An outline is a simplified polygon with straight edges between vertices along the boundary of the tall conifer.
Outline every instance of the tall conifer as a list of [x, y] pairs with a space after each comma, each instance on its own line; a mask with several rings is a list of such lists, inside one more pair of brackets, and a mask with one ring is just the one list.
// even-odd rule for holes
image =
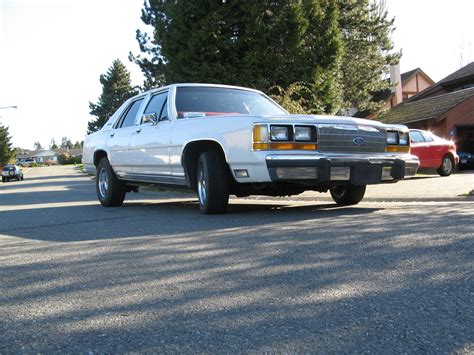
[[107, 73], [100, 76], [100, 82], [102, 85], [102, 92], [97, 103], [89, 103], [90, 114], [98, 117], [88, 122], [88, 134], [92, 133], [100, 129], [114, 112], [122, 105], [125, 100], [137, 94], [137, 90], [131, 86], [130, 74], [121, 61], [118, 59], [113, 61], [112, 66], [108, 69]]

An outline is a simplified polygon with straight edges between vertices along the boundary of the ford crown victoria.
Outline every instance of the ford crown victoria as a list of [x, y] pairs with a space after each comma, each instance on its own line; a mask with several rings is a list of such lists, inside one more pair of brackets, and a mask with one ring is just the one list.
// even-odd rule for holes
[[144, 92], [126, 101], [99, 131], [85, 137], [83, 159], [86, 170], [95, 175], [98, 198], [103, 206], [121, 206], [127, 192], [136, 191], [140, 185], [149, 184], [173, 188], [182, 187], [194, 190], [197, 194], [201, 211], [206, 214], [226, 212], [230, 194], [240, 197], [252, 195], [281, 196], [299, 194], [307, 190], [329, 192], [338, 205], [351, 205], [361, 202], [368, 184], [393, 183], [415, 174], [419, 165], [418, 158], [410, 154], [409, 130], [404, 126], [390, 126], [374, 121], [345, 117], [290, 114], [260, 91], [239, 87], [204, 84], [176, 84]]

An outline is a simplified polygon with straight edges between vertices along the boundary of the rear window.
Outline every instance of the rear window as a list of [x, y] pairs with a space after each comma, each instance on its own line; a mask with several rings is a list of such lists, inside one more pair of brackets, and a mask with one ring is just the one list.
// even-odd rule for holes
[[178, 114], [178, 118], [193, 117], [224, 115], [277, 115], [286, 114], [286, 112], [262, 94], [250, 91], [230, 88], [208, 87], [178, 87], [176, 97], [176, 107]]

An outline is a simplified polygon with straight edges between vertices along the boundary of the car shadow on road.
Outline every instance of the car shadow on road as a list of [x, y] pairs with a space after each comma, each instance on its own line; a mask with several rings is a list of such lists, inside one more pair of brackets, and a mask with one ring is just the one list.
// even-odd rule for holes
[[[334, 204], [313, 204], [297, 205], [289, 203], [261, 203], [257, 204], [232, 202], [229, 206], [228, 213], [219, 215], [202, 215], [199, 210], [199, 206], [196, 199], [180, 199], [171, 201], [167, 198], [161, 201], [157, 199], [142, 201], [128, 201], [120, 208], [103, 208], [96, 200], [86, 205], [68, 206], [66, 201], [64, 206], [54, 207], [35, 205], [30, 209], [27, 205], [18, 210], [6, 211], [1, 212], [0, 234], [23, 238], [55, 242], [71, 242], [106, 239], [131, 238], [152, 235], [159, 236], [174, 229], [178, 233], [198, 233], [221, 228], [238, 228], [256, 227], [266, 223], [294, 223], [316, 218], [320, 222], [326, 219], [347, 216], [366, 215], [380, 210], [380, 208], [358, 207], [341, 207]], [[65, 199], [56, 199], [53, 193], [52, 201]], [[88, 202], [88, 194], [83, 201]]]
[[[4, 291], [0, 296], [1, 305], [16, 307], [20, 317], [7, 317], [3, 339], [15, 339], [23, 351], [45, 349], [53, 339], [57, 349], [84, 350], [99, 352], [167, 352], [212, 353], [269, 352], [273, 351], [310, 352], [321, 349], [336, 353], [354, 352], [430, 352], [453, 353], [472, 343], [474, 336], [472, 328], [472, 235], [462, 234], [473, 215], [467, 211], [452, 211], [450, 207], [431, 206], [423, 218], [412, 210], [401, 209], [382, 216], [382, 210], [357, 207], [333, 209], [331, 205], [290, 207], [273, 204], [258, 206], [231, 204], [232, 215], [204, 216], [199, 214], [193, 201], [142, 204], [131, 202], [120, 208], [105, 209], [99, 206], [65, 207], [66, 216], [76, 216], [75, 222], [11, 231], [5, 234], [22, 237], [3, 241], [4, 258], [10, 261], [21, 256], [35, 259], [15, 265], [10, 262], [2, 265]], [[44, 209], [46, 219], [58, 214], [60, 209]], [[455, 223], [444, 223], [443, 218], [449, 212]], [[85, 207], [93, 212], [80, 219]], [[55, 306], [48, 308], [48, 300]]]

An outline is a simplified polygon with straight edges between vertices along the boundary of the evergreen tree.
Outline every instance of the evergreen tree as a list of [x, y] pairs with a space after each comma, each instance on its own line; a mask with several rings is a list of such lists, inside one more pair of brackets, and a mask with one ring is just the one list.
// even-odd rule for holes
[[54, 138], [52, 138], [50, 142], [50, 144], [49, 148], [53, 150], [55, 150], [59, 148]]
[[389, 19], [383, 1], [367, 0], [338, 0], [339, 14], [339, 26], [342, 30], [344, 47], [344, 52], [342, 60], [342, 86], [343, 105], [346, 109], [355, 108], [361, 110], [376, 110], [384, 103], [372, 101], [373, 93], [389, 88], [389, 82], [383, 79], [389, 73], [390, 65], [398, 63], [402, 53], [392, 53], [393, 43], [390, 37], [394, 29], [394, 19]]
[[0, 166], [4, 166], [5, 165], [9, 162], [13, 155], [14, 151], [13, 152], [11, 141], [10, 142], [11, 137], [9, 136], [8, 127], [4, 127], [4, 126], [0, 124]]
[[143, 56], [130, 56], [140, 67], [146, 78], [145, 86], [160, 85], [164, 83], [191, 82], [223, 83], [253, 87], [266, 91], [277, 86], [285, 90], [297, 82], [304, 82], [305, 89], [300, 96], [305, 96], [306, 110], [312, 112], [336, 112], [340, 107], [339, 70], [342, 44], [338, 26], [338, 10], [336, 0], [283, 0], [279, 1], [259, 0], [250, 1], [238, 0], [228, 2], [200, 0], [147, 0], [142, 13], [142, 21], [153, 28], [153, 36], [137, 31], [137, 37]]
[[73, 143], [72, 145], [71, 139], [70, 141], [67, 137], [63, 137], [61, 141], [61, 148], [66, 149], [72, 149], [73, 147]]
[[43, 148], [40, 142], [39, 141], [35, 141], [34, 144], [34, 148], [36, 151], [43, 150]]
[[117, 109], [129, 98], [137, 94], [136, 88], [132, 87], [131, 84], [130, 74], [120, 60], [116, 59], [109, 68], [106, 74], [102, 74], [100, 77], [100, 82], [102, 85], [102, 92], [97, 103], [89, 103], [90, 114], [97, 117], [97, 118], [88, 122], [88, 134], [92, 133], [100, 129]]
[[74, 149], [78, 149], [82, 148], [81, 142], [77, 141], [76, 141], [73, 146]]

